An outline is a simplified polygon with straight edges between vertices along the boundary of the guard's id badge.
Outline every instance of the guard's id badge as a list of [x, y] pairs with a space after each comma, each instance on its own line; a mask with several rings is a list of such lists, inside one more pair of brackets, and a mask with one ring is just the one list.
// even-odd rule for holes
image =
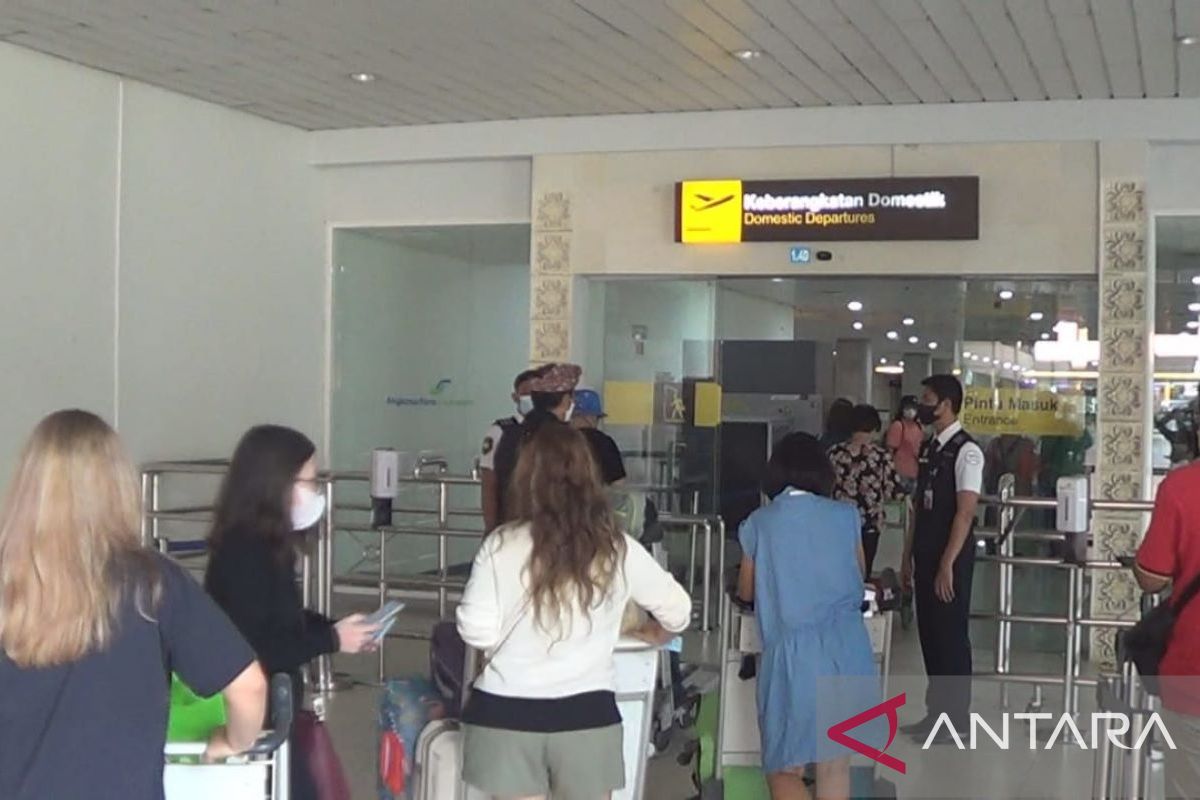
[[934, 507], [934, 493], [932, 489], [926, 489], [924, 492], [924, 509], [927, 511], [932, 511]]

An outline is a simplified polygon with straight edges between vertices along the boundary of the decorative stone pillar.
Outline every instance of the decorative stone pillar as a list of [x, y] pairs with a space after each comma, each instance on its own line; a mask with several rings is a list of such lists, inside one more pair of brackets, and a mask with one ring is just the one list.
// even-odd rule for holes
[[571, 200], [567, 193], [555, 191], [538, 193], [534, 199], [531, 253], [530, 340], [530, 360], [533, 365], [566, 361], [570, 359], [571, 295], [572, 279], [570, 266], [572, 229]]
[[[1147, 253], [1147, 219], [1143, 184], [1140, 177], [1113, 179], [1102, 177], [1100, 220], [1100, 322], [1101, 362], [1098, 395], [1098, 443], [1093, 496], [1100, 499], [1123, 501], [1146, 498], [1150, 485], [1150, 402], [1153, 373], [1153, 278]], [[1107, 560], [1135, 552], [1147, 525], [1143, 513], [1101, 512], [1093, 515], [1094, 557]], [[1093, 582], [1092, 613], [1103, 618], [1129, 618], [1137, 614], [1140, 594], [1130, 571], [1102, 571]], [[1099, 630], [1093, 639], [1093, 658], [1105, 666], [1115, 661], [1114, 630]]]

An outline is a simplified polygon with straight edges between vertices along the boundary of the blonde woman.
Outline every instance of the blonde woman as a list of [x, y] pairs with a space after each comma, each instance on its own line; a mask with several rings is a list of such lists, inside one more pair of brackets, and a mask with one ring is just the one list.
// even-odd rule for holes
[[465, 709], [464, 778], [470, 784], [498, 798], [544, 798], [552, 793], [555, 800], [602, 800], [624, 785], [621, 720], [614, 694], [614, 648], [619, 638], [624, 608], [631, 599], [657, 619], [643, 634], [658, 641], [684, 629], [690, 621], [691, 602], [685, 590], [633, 539], [619, 532], [601, 482], [598, 468], [584, 436], [566, 425], [546, 424], [523, 445], [509, 492], [514, 522], [498, 529], [482, 544], [457, 613], [458, 629], [466, 642], [490, 655]]
[[179, 566], [140, 545], [140, 490], [133, 468], [113, 430], [98, 417], [83, 411], [63, 411], [42, 420], [25, 447], [0, 514], [0, 797], [10, 800], [69, 798], [156, 800], [163, 797], [163, 754], [168, 708], [168, 674], [172, 670], [202, 696], [224, 691], [229, 724], [215, 733], [209, 744], [209, 757], [226, 757], [249, 747], [262, 728], [267, 683], [249, 647], [221, 611]]

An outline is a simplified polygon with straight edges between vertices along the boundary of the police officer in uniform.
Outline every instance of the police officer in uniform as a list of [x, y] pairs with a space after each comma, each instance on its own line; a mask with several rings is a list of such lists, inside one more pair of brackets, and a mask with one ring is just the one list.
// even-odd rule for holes
[[[923, 743], [941, 715], [945, 713], [958, 731], [969, 730], [972, 660], [969, 632], [969, 611], [975, 552], [973, 533], [977, 504], [982, 486], [984, 454], [958, 420], [965, 392], [957, 377], [940, 375], [925, 379], [918, 419], [935, 433], [921, 448], [918, 482], [913, 500], [915, 507], [914, 522], [907, 533], [902, 562], [902, 580], [906, 588], [914, 586], [920, 640], [928, 679], [925, 718], [903, 729]], [[949, 731], [942, 727], [938, 739], [950, 740]]]
[[515, 416], [496, 420], [487, 432], [483, 441], [479, 461], [482, 488], [481, 495], [481, 508], [484, 520], [485, 531], [491, 532], [500, 522], [501, 495], [495, 469], [495, 457], [496, 451], [506, 434], [515, 432], [524, 420], [525, 416], [533, 410], [531, 382], [544, 372], [546, 367], [523, 371], [514, 379], [512, 399], [517, 408]]
[[571, 418], [574, 406], [574, 392], [580, 380], [582, 368], [571, 364], [553, 364], [542, 369], [529, 383], [532, 408], [518, 427], [507, 432], [496, 445], [493, 466], [496, 482], [496, 498], [498, 502], [497, 522], [489, 530], [507, 521], [506, 496], [523, 442], [529, 439], [543, 424], [566, 424]]

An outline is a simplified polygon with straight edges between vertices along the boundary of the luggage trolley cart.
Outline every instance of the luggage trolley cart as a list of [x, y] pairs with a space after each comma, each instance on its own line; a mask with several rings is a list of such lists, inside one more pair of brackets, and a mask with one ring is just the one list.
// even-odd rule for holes
[[[725, 639], [721, 665], [719, 698], [713, 761], [713, 777], [700, 785], [702, 800], [742, 800], [746, 798], [766, 797], [765, 780], [761, 772], [761, 741], [757, 715], [756, 682], [749, 674], [753, 671], [747, 661], [762, 650], [757, 624], [751, 609], [729, 597], [722, 600], [721, 631]], [[870, 638], [875, 662], [879, 668], [882, 694], [886, 696], [891, 659], [891, 645], [894, 614], [886, 601], [880, 608], [880, 592], [873, 584], [866, 584], [864, 594], [864, 618]], [[877, 764], [856, 755], [851, 762], [852, 771], [868, 770], [871, 784], [875, 784]]]
[[293, 716], [292, 686], [288, 674], [279, 674], [272, 677], [270, 688], [271, 728], [246, 753], [215, 764], [199, 763], [206, 748], [206, 742], [168, 743], [165, 750], [164, 787], [166, 800], [288, 800], [290, 795], [288, 738], [291, 731]]

